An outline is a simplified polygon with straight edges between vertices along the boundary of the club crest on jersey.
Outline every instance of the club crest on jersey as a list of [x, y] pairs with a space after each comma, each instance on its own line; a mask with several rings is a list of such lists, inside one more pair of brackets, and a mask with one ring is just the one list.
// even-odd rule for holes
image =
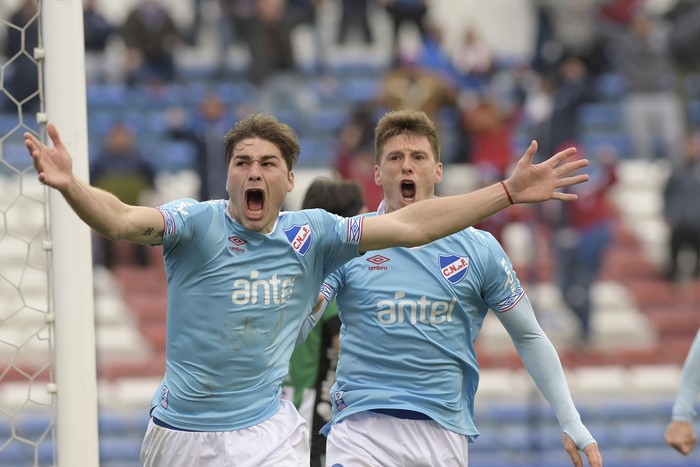
[[308, 223], [300, 226], [296, 225], [284, 230], [284, 232], [296, 252], [303, 256], [307, 253], [310, 247], [312, 239], [312, 232]]
[[469, 267], [469, 257], [464, 257], [452, 254], [453, 255], [439, 255], [439, 267], [444, 278], [452, 284], [455, 284], [461, 281], [465, 276]]

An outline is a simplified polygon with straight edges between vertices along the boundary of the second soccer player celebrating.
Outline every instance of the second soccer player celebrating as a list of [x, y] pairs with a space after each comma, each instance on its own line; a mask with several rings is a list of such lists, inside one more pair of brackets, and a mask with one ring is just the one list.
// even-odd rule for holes
[[[326, 280], [321, 292], [327, 301], [336, 298], [342, 322], [339, 361], [331, 399], [334, 405], [333, 419], [323, 430], [328, 436], [327, 465], [418, 465], [467, 466], [468, 443], [479, 435], [473, 421], [474, 397], [479, 379], [479, 369], [473, 343], [489, 309], [493, 310], [510, 335], [525, 366], [554, 411], [563, 431], [563, 445], [575, 466], [584, 466], [579, 450], [584, 452], [591, 467], [603, 466], [597, 444], [581, 421], [570, 395], [558, 354], [537, 322], [535, 314], [504, 250], [490, 233], [470, 228], [420, 247], [372, 251], [343, 265]], [[439, 142], [435, 127], [424, 113], [416, 111], [391, 111], [381, 118], [375, 131], [375, 182], [383, 187], [385, 197], [377, 214], [389, 213], [435, 196], [435, 185], [441, 181], [443, 168], [439, 160]]]

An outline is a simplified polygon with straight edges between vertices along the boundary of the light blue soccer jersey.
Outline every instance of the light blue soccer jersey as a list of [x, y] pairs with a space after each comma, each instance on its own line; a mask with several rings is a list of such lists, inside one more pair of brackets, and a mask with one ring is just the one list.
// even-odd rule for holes
[[322, 291], [329, 299], [336, 296], [342, 322], [339, 363], [331, 396], [333, 403], [333, 419], [321, 430], [327, 435], [332, 424], [352, 414], [375, 409], [398, 409], [422, 412], [447, 429], [465, 435], [471, 440], [479, 435], [473, 421], [474, 396], [478, 385], [479, 371], [473, 344], [488, 310], [506, 312], [518, 303], [524, 292], [503, 249], [490, 233], [470, 228], [421, 247], [413, 248], [394, 248], [370, 252], [343, 265], [325, 281]]
[[316, 301], [323, 278], [344, 262], [357, 256], [361, 225], [359, 218], [341, 218], [320, 209], [281, 213], [271, 233], [264, 234], [246, 229], [227, 214], [227, 201], [199, 202], [187, 198], [159, 207], [165, 221], [163, 244], [164, 263], [168, 286], [166, 369], [163, 381], [153, 398], [154, 416], [167, 423], [183, 429], [198, 431], [224, 431], [241, 429], [260, 423], [276, 413], [280, 407], [280, 389], [301, 324]]

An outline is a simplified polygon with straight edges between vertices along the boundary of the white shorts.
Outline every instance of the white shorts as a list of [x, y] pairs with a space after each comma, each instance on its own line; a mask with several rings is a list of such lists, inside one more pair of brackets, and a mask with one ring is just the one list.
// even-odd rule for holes
[[326, 467], [337, 465], [344, 467], [391, 467], [397, 466], [429, 467], [466, 467], [468, 463], [467, 437], [446, 429], [433, 420], [421, 420], [403, 419], [372, 412], [362, 412], [348, 417], [332, 426], [327, 440]]
[[288, 467], [310, 466], [309, 438], [309, 430], [305, 421], [298, 413], [291, 402], [282, 399], [280, 411], [269, 419], [257, 425], [241, 430], [218, 432], [189, 432], [168, 429], [154, 424], [153, 419], [149, 422], [142, 446], [140, 458], [144, 467]]

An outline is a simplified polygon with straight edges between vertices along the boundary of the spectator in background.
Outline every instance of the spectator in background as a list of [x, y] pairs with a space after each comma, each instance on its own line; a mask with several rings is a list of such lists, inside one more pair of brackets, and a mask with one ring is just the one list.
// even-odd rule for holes
[[[311, 458], [310, 467], [320, 467], [324, 465], [326, 438], [319, 431], [330, 419], [331, 405], [329, 398], [329, 390], [335, 379], [335, 369], [339, 348], [339, 336], [341, 324], [336, 305], [334, 301], [325, 309], [318, 325], [313, 328], [303, 343], [298, 343], [291, 357], [289, 373], [283, 384], [282, 398], [292, 401], [310, 426]], [[335, 180], [320, 178], [313, 181], [306, 192], [301, 208], [306, 209], [320, 208], [343, 217], [349, 217], [368, 212], [363, 200], [361, 187], [355, 181]]]
[[537, 55], [541, 73], [545, 73], [556, 69], [563, 60], [570, 57], [575, 57], [583, 63], [589, 75], [594, 78], [604, 71], [609, 68], [609, 59], [607, 55], [607, 39], [601, 30], [600, 17], [600, 8], [610, 0], [533, 0], [539, 10], [542, 30], [542, 35], [539, 39]]
[[700, 71], [700, 36], [700, 3], [696, 0], [677, 0], [663, 17], [670, 23], [669, 42], [669, 49], [673, 59], [680, 88], [681, 99], [688, 97], [688, 90], [684, 85], [689, 75], [695, 74]]
[[107, 59], [107, 48], [108, 42], [116, 32], [114, 27], [110, 22], [97, 8], [97, 0], [84, 0], [83, 14], [85, 53], [86, 79], [88, 85], [113, 80], [117, 78], [112, 71]]
[[564, 301], [574, 313], [580, 326], [580, 340], [578, 344], [585, 346], [590, 344], [591, 334], [590, 328], [592, 307], [591, 290], [600, 273], [605, 253], [613, 237], [614, 210], [608, 198], [610, 189], [616, 181], [617, 152], [612, 146], [603, 145], [597, 148], [589, 169], [590, 178], [585, 187], [572, 188], [570, 192], [578, 194], [578, 201], [564, 207], [549, 205], [542, 208], [552, 230], [552, 242], [554, 250], [558, 284]]
[[[113, 194], [122, 202], [132, 205], [144, 204], [144, 197], [154, 188], [156, 171], [154, 167], [143, 155], [136, 145], [136, 140], [132, 131], [128, 126], [122, 123], [116, 123], [108, 132], [104, 147], [90, 164], [90, 180], [93, 185]], [[98, 235], [100, 250], [97, 256], [105, 267], [111, 268], [120, 260], [116, 256], [115, 242]], [[149, 262], [146, 245], [140, 244], [128, 244], [133, 254], [132, 262], [139, 266], [147, 266]]]
[[250, 73], [251, 80], [259, 89], [259, 109], [265, 112], [280, 115], [293, 115], [295, 122], [304, 120], [308, 114], [311, 103], [304, 91], [304, 83], [294, 54], [290, 28], [286, 18], [285, 4], [283, 0], [258, 0], [252, 46]]
[[180, 106], [173, 106], [166, 109], [165, 117], [166, 123], [165, 137], [170, 141], [186, 144], [193, 148], [196, 155], [196, 169], [199, 180], [199, 192], [197, 198], [198, 200], [215, 199], [209, 196], [209, 182], [206, 176], [206, 150], [204, 138], [195, 126], [195, 119], [189, 117], [187, 110]]
[[369, 12], [370, 4], [374, 4], [374, 0], [341, 0], [341, 13], [337, 29], [336, 44], [346, 44], [348, 32], [353, 29], [359, 29], [363, 42], [367, 45], [372, 45], [374, 42], [374, 35], [369, 20]]
[[400, 41], [401, 37], [401, 33], [405, 24], [409, 23], [414, 25], [417, 29], [421, 40], [425, 40], [427, 33], [426, 22], [429, 10], [429, 0], [381, 0], [384, 4], [392, 23], [391, 56], [392, 61], [399, 59], [401, 52], [401, 46]]
[[199, 112], [198, 117], [194, 124], [194, 129], [202, 145], [203, 152], [200, 157], [199, 164], [201, 183], [200, 195], [202, 200], [215, 199], [226, 199], [225, 181], [227, 173], [226, 161], [220, 157], [225, 136], [235, 118], [231, 113], [229, 107], [217, 94], [212, 92], [206, 95], [199, 104]]
[[425, 112], [432, 121], [439, 123], [438, 112], [443, 108], [455, 108], [457, 104], [458, 91], [454, 84], [445, 78], [444, 74], [426, 68], [420, 64], [419, 55], [415, 53], [407, 53], [402, 55], [398, 63], [385, 73], [381, 80], [379, 92], [375, 105], [389, 109], [418, 110]]
[[495, 179], [498, 180], [505, 176], [515, 159], [513, 139], [514, 128], [519, 116], [518, 109], [497, 97], [487, 89], [483, 89], [479, 92], [464, 93], [460, 101], [462, 126], [467, 135], [470, 146], [469, 162], [481, 166], [488, 166], [488, 170], [495, 173]]
[[451, 57], [453, 66], [460, 79], [460, 87], [464, 88], [477, 90], [488, 83], [495, 68], [493, 53], [490, 46], [485, 42], [474, 25], [468, 25], [463, 32], [461, 38], [461, 43], [454, 50]]
[[291, 35], [299, 26], [304, 26], [308, 28], [311, 33], [313, 50], [313, 71], [320, 74], [327, 72], [327, 55], [324, 36], [319, 11], [324, 0], [286, 0], [286, 4], [285, 19]]
[[374, 166], [375, 162], [373, 144], [373, 134], [375, 122], [373, 107], [369, 104], [357, 106], [352, 112], [348, 120], [340, 130], [334, 160], [335, 169], [343, 179], [356, 181], [361, 185], [365, 202], [369, 210], [376, 210], [383, 197], [381, 187], [377, 186], [374, 180]]
[[15, 27], [7, 27], [7, 33], [4, 54], [7, 60], [3, 67], [3, 87], [8, 96], [19, 102], [19, 109], [17, 104], [8, 98], [5, 102], [6, 111], [15, 112], [19, 110], [27, 113], [38, 112], [40, 108], [38, 72], [37, 62], [33, 58], [34, 50], [39, 45], [38, 10], [37, 0], [23, 0], [19, 7], [9, 18], [9, 23]]
[[255, 20], [256, 14], [256, 4], [258, 0], [219, 0], [221, 12], [221, 21], [219, 25], [219, 75], [224, 76], [227, 69], [228, 55], [230, 47], [235, 44], [242, 43], [248, 54], [251, 62], [254, 58], [256, 34], [255, 29], [257, 24]]
[[633, 156], [645, 160], [652, 160], [657, 153], [656, 142], [659, 138], [662, 145], [661, 155], [677, 165], [681, 158], [683, 136], [685, 132], [685, 118], [682, 104], [677, 93], [674, 65], [670, 55], [667, 37], [660, 26], [659, 19], [653, 17], [642, 9], [638, 9], [630, 23], [627, 31], [614, 45], [614, 62], [625, 84], [626, 90], [623, 103], [624, 117], [633, 148]]
[[594, 101], [595, 96], [589, 74], [585, 65], [579, 58], [569, 57], [561, 62], [554, 75], [541, 75], [538, 85], [529, 89], [525, 102], [525, 119], [529, 126], [533, 139], [537, 140], [543, 153], [567, 146], [576, 145], [580, 143], [578, 111], [584, 104]]
[[695, 264], [693, 275], [695, 279], [700, 278], [700, 208], [698, 204], [700, 200], [700, 133], [693, 131], [688, 134], [685, 139], [684, 157], [681, 164], [674, 168], [664, 187], [664, 215], [670, 231], [669, 242], [669, 265], [667, 273], [668, 280], [680, 280], [681, 274], [679, 260], [681, 252], [684, 248], [688, 247], [693, 251]]
[[[458, 85], [458, 76], [453, 65], [451, 58], [447, 53], [445, 47], [445, 32], [443, 26], [433, 23], [426, 24], [426, 33], [422, 45], [420, 45], [415, 53], [415, 63], [425, 70], [435, 72], [441, 75], [450, 86], [456, 88]], [[407, 58], [414, 56], [409, 52], [405, 52]]]
[[131, 85], [142, 83], [149, 84], [156, 84], [175, 81], [176, 71], [175, 51], [178, 45], [183, 41], [176, 24], [169, 11], [156, 0], [145, 0], [135, 5], [128, 15], [120, 30], [121, 35], [126, 45], [127, 61], [127, 83]]

